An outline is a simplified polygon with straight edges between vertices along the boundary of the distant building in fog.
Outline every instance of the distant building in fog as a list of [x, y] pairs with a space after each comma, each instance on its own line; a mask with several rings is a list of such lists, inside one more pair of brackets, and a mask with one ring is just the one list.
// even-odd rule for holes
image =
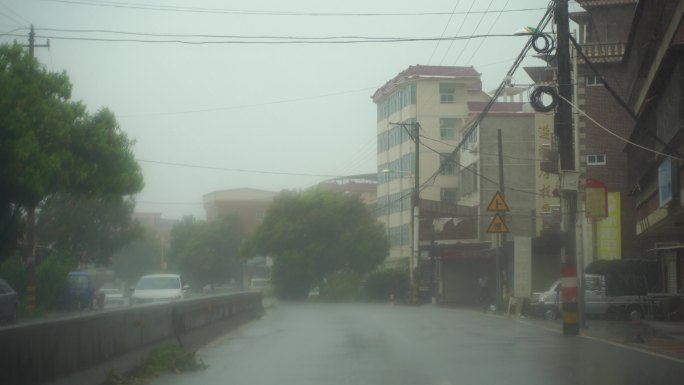
[[341, 177], [324, 181], [319, 183], [318, 187], [325, 190], [335, 191], [343, 193], [356, 194], [358, 195], [363, 203], [367, 205], [374, 204], [377, 199], [377, 174], [375, 173]]
[[252, 235], [263, 220], [274, 198], [279, 193], [270, 191], [248, 188], [239, 188], [237, 189], [229, 189], [212, 192], [203, 196], [203, 203], [206, 213], [206, 217], [207, 221], [213, 221], [219, 216], [231, 213], [235, 213], [240, 217], [246, 237]]
[[154, 212], [137, 212], [132, 214], [132, 219], [140, 223], [146, 231], [162, 242], [163, 247], [170, 247], [171, 231], [174, 225], [178, 221], [161, 218], [162, 214]]

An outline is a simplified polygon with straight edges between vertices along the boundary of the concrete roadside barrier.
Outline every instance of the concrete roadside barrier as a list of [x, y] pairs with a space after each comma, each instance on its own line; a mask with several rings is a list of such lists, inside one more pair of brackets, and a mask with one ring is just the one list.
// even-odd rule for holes
[[135, 366], [152, 348], [169, 343], [176, 343], [192, 348], [200, 346], [235, 326], [260, 316], [263, 311], [261, 294], [252, 292], [219, 295], [108, 310], [0, 328], [0, 385], [11, 384], [71, 384], [80, 383], [97, 384], [102, 382], [109, 370], [124, 372]]

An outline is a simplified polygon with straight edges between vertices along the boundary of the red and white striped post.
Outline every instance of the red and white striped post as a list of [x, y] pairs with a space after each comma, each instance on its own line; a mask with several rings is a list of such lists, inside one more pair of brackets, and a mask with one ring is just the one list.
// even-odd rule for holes
[[570, 335], [577, 335], [579, 331], [578, 302], [578, 282], [576, 268], [570, 265], [564, 265], [561, 271], [561, 286], [563, 322], [563, 334]]

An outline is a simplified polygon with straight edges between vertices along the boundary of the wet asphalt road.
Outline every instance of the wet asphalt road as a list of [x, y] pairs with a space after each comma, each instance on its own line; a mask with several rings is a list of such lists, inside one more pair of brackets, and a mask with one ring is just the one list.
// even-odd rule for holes
[[497, 384], [505, 385], [594, 384], [633, 384], [637, 385], [684, 384], [684, 364], [664, 358], [582, 337], [569, 337], [525, 324], [468, 310], [441, 308], [431, 306], [415, 307], [363, 304], [280, 303], [261, 319], [242, 326], [200, 350], [199, 355], [209, 367], [199, 372], [165, 376], [154, 381], [153, 385], [200, 384], [311, 385], [330, 384], [444, 385]]

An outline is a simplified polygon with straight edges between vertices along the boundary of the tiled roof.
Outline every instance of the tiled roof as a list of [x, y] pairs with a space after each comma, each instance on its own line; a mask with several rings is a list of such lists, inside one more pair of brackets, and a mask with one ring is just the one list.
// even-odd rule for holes
[[433, 78], [454, 79], [473, 78], [478, 80], [476, 88], [481, 90], [481, 83], [479, 82], [480, 74], [472, 67], [444, 66], [415, 65], [409, 67], [398, 74], [375, 92], [372, 97], [374, 101], [390, 93], [400, 85], [410, 80], [421, 78]]

